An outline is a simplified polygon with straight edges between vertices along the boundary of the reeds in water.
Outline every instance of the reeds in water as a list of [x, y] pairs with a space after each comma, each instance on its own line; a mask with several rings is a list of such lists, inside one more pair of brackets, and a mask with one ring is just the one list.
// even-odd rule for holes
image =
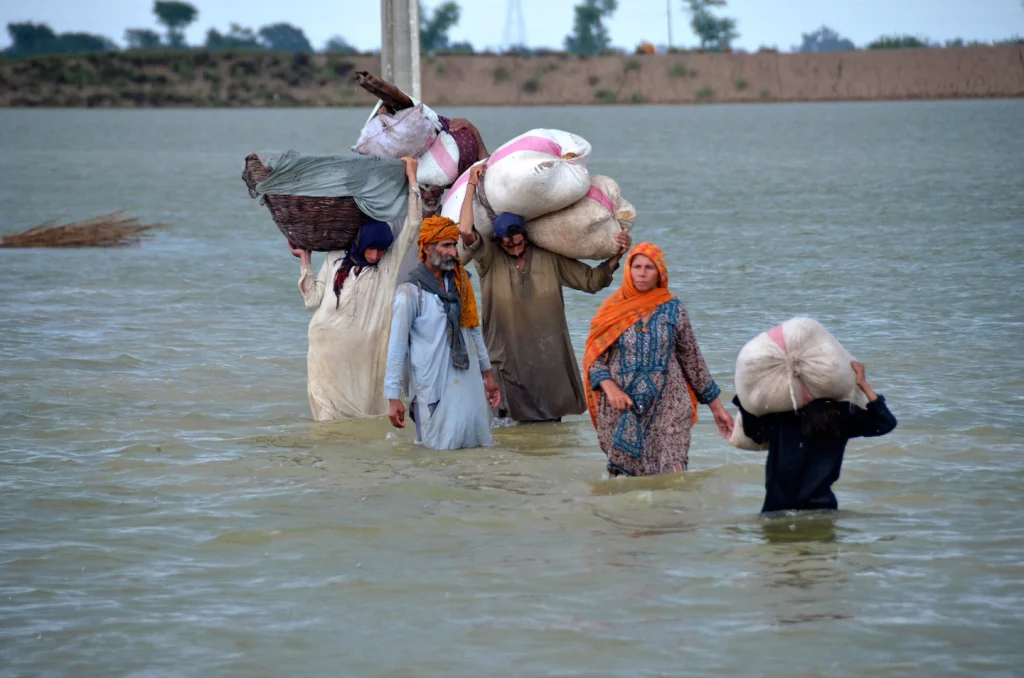
[[94, 218], [62, 225], [57, 225], [53, 220], [20, 233], [3, 236], [0, 240], [0, 247], [13, 248], [68, 248], [91, 247], [118, 247], [138, 244], [144, 235], [153, 229], [166, 228], [167, 224], [141, 224], [137, 218], [120, 211], [98, 216]]

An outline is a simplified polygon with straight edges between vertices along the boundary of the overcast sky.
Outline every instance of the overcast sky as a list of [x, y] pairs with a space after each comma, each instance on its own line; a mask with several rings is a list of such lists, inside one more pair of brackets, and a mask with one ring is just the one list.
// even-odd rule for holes
[[[737, 18], [740, 37], [735, 45], [752, 51], [765, 44], [787, 49], [800, 43], [801, 35], [825, 23], [861, 46], [882, 34], [907, 33], [941, 41], [954, 38], [989, 41], [1024, 33], [1024, 8], [1019, 0], [729, 0], [726, 15]], [[191, 0], [199, 10], [199, 18], [186, 34], [189, 44], [201, 44], [209, 27], [225, 33], [232, 22], [255, 28], [282, 20], [302, 28], [314, 46], [320, 49], [331, 35], [340, 35], [363, 51], [380, 47], [380, 10], [378, 0], [298, 0], [290, 3], [279, 0]], [[44, 22], [58, 32], [79, 31], [102, 34], [122, 44], [125, 28], [157, 28], [150, 0], [0, 0], [1, 23], [27, 21]], [[607, 21], [614, 46], [633, 48], [643, 39], [660, 45], [668, 42], [668, 4], [671, 4], [674, 45], [693, 46], [697, 42], [689, 27], [682, 0], [619, 0], [619, 10]], [[499, 48], [504, 41], [506, 9], [511, 0], [461, 0], [462, 18], [450, 35], [454, 41], [468, 40], [477, 48]], [[572, 25], [574, 0], [519, 0], [525, 20], [526, 45], [559, 48]], [[424, 7], [435, 7], [441, 0], [426, 0]], [[2, 46], [11, 43], [5, 33]]]

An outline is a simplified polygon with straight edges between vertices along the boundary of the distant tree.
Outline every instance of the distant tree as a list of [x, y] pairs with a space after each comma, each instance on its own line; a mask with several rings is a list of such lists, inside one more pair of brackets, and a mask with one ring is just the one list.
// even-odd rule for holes
[[276, 23], [260, 28], [259, 35], [268, 49], [276, 51], [292, 52], [313, 53], [312, 46], [302, 30], [287, 23]]
[[463, 41], [459, 42], [454, 42], [449, 44], [447, 51], [454, 54], [466, 54], [470, 55], [475, 53], [473, 45], [467, 41]]
[[564, 38], [564, 45], [566, 50], [571, 53], [584, 55], [599, 54], [610, 47], [610, 37], [603, 21], [605, 17], [610, 16], [617, 8], [617, 0], [585, 0], [574, 7], [574, 19], [572, 33]]
[[166, 26], [168, 35], [168, 46], [175, 48], [185, 47], [184, 31], [187, 26], [195, 21], [198, 16], [198, 10], [192, 5], [185, 2], [156, 0], [153, 10], [159, 24]]
[[7, 23], [7, 30], [12, 42], [11, 47], [6, 51], [13, 55], [25, 55], [43, 53], [48, 45], [52, 44], [56, 39], [56, 34], [47, 24], [35, 24], [28, 22], [23, 23]]
[[1014, 35], [1007, 39], [1003, 40], [995, 41], [993, 45], [1002, 46], [1019, 46], [1024, 45], [1024, 37], [1018, 35]]
[[25, 23], [7, 23], [7, 29], [13, 45], [5, 51], [8, 55], [17, 57], [44, 54], [68, 54], [94, 52], [116, 51], [118, 47], [114, 42], [102, 36], [76, 32], [57, 34], [46, 24]]
[[888, 49], [926, 48], [930, 46], [927, 38], [923, 39], [909, 35], [894, 35], [890, 36], [883, 36], [868, 44], [868, 50]]
[[155, 31], [148, 29], [126, 29], [124, 39], [128, 46], [128, 49], [156, 49], [162, 47], [162, 40], [160, 35]]
[[447, 1], [435, 8], [432, 13], [427, 12], [420, 2], [420, 47], [422, 52], [431, 53], [449, 50], [449, 31], [459, 22], [461, 10], [457, 2]]
[[327, 42], [323, 51], [330, 53], [335, 53], [349, 55], [354, 55], [359, 53], [359, 50], [350, 44], [341, 36], [332, 36]]
[[805, 52], [828, 52], [851, 51], [856, 49], [854, 43], [848, 39], [841, 37], [836, 31], [824, 25], [812, 32], [802, 34], [802, 45], [794, 51]]
[[236, 23], [232, 23], [228, 34], [222, 34], [212, 28], [208, 30], [205, 47], [210, 51], [237, 50], [263, 50], [264, 45], [252, 28], [243, 27]]
[[684, 0], [685, 7], [691, 14], [691, 26], [695, 34], [700, 38], [701, 48], [716, 51], [722, 51], [731, 47], [731, 43], [739, 36], [735, 19], [726, 17], [716, 17], [711, 12], [711, 8], [726, 6], [727, 0]]

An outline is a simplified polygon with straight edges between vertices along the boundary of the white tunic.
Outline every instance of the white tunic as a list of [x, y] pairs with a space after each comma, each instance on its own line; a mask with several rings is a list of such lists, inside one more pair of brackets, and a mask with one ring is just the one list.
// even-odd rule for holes
[[401, 283], [395, 294], [384, 393], [388, 399], [400, 399], [404, 392], [411, 402], [419, 441], [433, 449], [454, 449], [493, 445], [490, 429], [490, 413], [481, 373], [491, 369], [481, 327], [461, 328], [469, 359], [469, 368], [462, 371], [452, 365], [447, 322], [443, 304], [435, 294], [422, 290], [414, 283]]
[[298, 285], [307, 309], [315, 311], [308, 330], [309, 346], [307, 360], [309, 401], [314, 419], [318, 421], [387, 415], [389, 405], [382, 392], [387, 358], [387, 343], [390, 330], [392, 303], [401, 263], [406, 254], [417, 242], [421, 223], [421, 205], [418, 187], [414, 184], [410, 188], [408, 216], [391, 248], [384, 254], [376, 267], [367, 268], [346, 279], [338, 296], [333, 291], [333, 281], [345, 255], [344, 251], [328, 251], [323, 265], [314, 278], [312, 268], [303, 266]]

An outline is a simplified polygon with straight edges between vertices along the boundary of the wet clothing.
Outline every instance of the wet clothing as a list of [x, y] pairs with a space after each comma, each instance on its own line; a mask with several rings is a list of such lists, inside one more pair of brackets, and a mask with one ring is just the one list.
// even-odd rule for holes
[[[882, 436], [890, 432], [897, 426], [897, 421], [886, 405], [884, 397], [879, 395], [877, 399], [868, 403], [865, 410], [851, 403], [820, 399], [813, 401], [798, 411], [770, 414], [756, 417], [743, 409], [738, 397], [734, 398], [733, 403], [740, 408], [744, 433], [756, 443], [769, 443], [769, 451], [766, 463], [766, 494], [762, 512], [789, 510], [835, 509], [839, 505], [831, 487], [840, 475], [846, 444], [850, 438]], [[824, 440], [808, 440], [802, 432], [800, 415], [814, 409], [821, 410], [832, 408], [840, 434], [833, 438]]]
[[595, 267], [527, 244], [524, 269], [520, 271], [515, 260], [496, 243], [477, 234], [476, 241], [469, 248], [479, 272], [483, 310], [482, 324], [488, 352], [502, 395], [502, 407], [515, 421], [526, 422], [556, 420], [566, 415], [582, 413], [586, 408], [584, 390], [565, 317], [563, 286], [593, 294], [611, 284], [613, 270], [607, 261]]
[[[413, 281], [400, 284], [395, 294], [383, 394], [389, 399], [400, 399], [404, 393], [410, 401], [410, 414], [415, 423], [418, 441], [433, 449], [453, 449], [493, 445], [490, 430], [490, 414], [481, 373], [492, 368], [487, 355], [480, 326], [458, 328], [468, 360], [467, 368], [461, 369], [453, 365], [450, 308], [439, 297]], [[447, 296], [458, 298], [458, 293], [452, 272], [445, 275]]]
[[392, 303], [402, 260], [418, 239], [421, 216], [421, 205], [418, 188], [413, 184], [409, 189], [409, 214], [394, 244], [382, 257], [376, 266], [350, 269], [355, 275], [345, 271], [339, 286], [335, 284], [345, 267], [346, 253], [342, 251], [329, 251], [319, 272], [315, 276], [311, 267], [303, 265], [298, 283], [306, 308], [315, 312], [308, 329], [307, 380], [308, 397], [314, 419], [318, 421], [387, 415], [388, 407], [383, 391]]
[[[711, 377], [684, 307], [677, 298], [656, 307], [645, 324], [641, 320], [623, 332], [611, 347], [589, 365], [589, 382], [599, 397], [596, 424], [599, 444], [608, 457], [608, 472], [613, 475], [643, 476], [686, 471], [688, 464], [688, 453], [696, 403], [691, 399], [689, 385], [699, 403], [709, 404], [719, 397], [720, 389]], [[600, 388], [600, 383], [608, 379], [614, 381], [634, 401], [634, 407], [624, 412], [614, 409]]]

